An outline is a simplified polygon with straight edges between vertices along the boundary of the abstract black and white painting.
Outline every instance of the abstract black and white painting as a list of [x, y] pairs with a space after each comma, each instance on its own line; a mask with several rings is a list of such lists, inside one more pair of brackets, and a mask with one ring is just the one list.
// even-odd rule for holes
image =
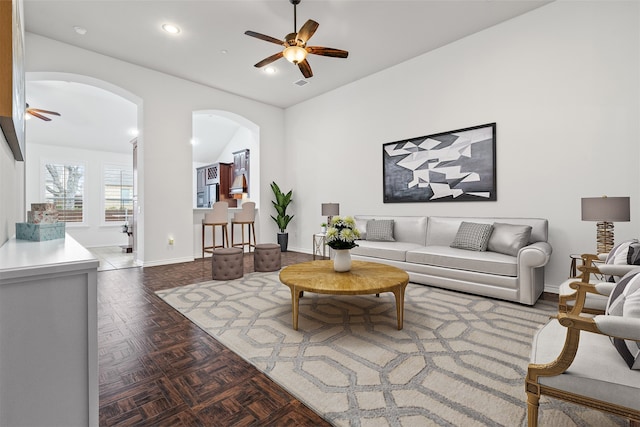
[[497, 201], [496, 186], [496, 123], [488, 124], [383, 144], [383, 183], [384, 203], [462, 201]]

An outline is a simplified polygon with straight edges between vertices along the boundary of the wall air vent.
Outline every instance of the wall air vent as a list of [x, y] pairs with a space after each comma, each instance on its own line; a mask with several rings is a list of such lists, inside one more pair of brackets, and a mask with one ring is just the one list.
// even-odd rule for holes
[[301, 87], [309, 83], [308, 81], [304, 79], [302, 79], [295, 81], [293, 84]]

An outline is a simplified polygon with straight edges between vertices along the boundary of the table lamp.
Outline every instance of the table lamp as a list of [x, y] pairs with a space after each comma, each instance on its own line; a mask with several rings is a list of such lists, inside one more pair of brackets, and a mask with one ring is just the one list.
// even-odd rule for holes
[[330, 226], [332, 216], [337, 215], [339, 215], [339, 204], [337, 203], [322, 203], [321, 206], [322, 215], [327, 217], [327, 226]]
[[604, 196], [600, 197], [581, 198], [581, 203], [582, 221], [597, 221], [597, 254], [610, 252], [614, 245], [614, 227], [613, 222], [626, 222], [630, 221], [630, 197], [611, 197]]

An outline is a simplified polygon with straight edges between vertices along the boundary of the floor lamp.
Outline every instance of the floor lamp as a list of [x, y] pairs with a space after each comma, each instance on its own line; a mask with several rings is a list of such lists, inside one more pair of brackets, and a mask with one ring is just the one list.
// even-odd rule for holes
[[322, 203], [321, 206], [322, 216], [327, 216], [327, 226], [329, 227], [331, 224], [331, 220], [332, 216], [337, 215], [339, 215], [339, 204], [337, 203]]
[[613, 222], [626, 222], [630, 221], [630, 197], [611, 197], [604, 196], [600, 197], [582, 198], [581, 203], [582, 221], [597, 221], [597, 254], [610, 252], [614, 245], [614, 227]]

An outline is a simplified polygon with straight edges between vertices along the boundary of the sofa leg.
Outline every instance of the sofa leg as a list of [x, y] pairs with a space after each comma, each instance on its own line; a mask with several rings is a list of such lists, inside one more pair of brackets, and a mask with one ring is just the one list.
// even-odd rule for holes
[[528, 420], [528, 427], [537, 427], [538, 423], [539, 397], [539, 396], [535, 394], [531, 393], [527, 393], [527, 398]]

